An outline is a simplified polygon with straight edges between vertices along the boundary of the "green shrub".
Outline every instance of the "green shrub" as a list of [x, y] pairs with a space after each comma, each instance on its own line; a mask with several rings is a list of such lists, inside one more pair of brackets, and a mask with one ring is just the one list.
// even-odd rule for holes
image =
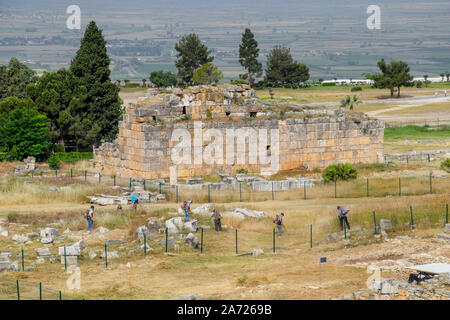
[[358, 86], [353, 87], [351, 88], [351, 92], [362, 91], [362, 87]]
[[248, 170], [242, 168], [238, 170], [235, 172], [238, 174], [248, 174]]
[[240, 80], [231, 80], [230, 83], [234, 85], [245, 84], [247, 84], [247, 81], [242, 79], [238, 79]]
[[330, 83], [323, 83], [320, 85], [325, 86], [336, 86], [336, 83], [332, 82]]
[[92, 152], [56, 152], [51, 156], [53, 156], [57, 157], [59, 161], [70, 163], [74, 163], [80, 160], [86, 160], [94, 158]]
[[350, 164], [334, 164], [336, 165], [331, 165], [329, 166], [323, 171], [322, 176], [325, 182], [335, 181], [339, 180], [343, 180], [346, 181], [350, 179], [356, 179], [358, 174], [357, 169]]
[[48, 158], [47, 163], [48, 163], [50, 168], [54, 170], [59, 169], [60, 166], [60, 162], [73, 163], [74, 163], [80, 160], [92, 159], [94, 157], [93, 156], [92, 152], [56, 152]]
[[56, 170], [60, 168], [60, 161], [56, 155], [57, 154], [54, 154], [48, 158], [47, 162], [51, 170]]
[[450, 173], [450, 158], [448, 158], [444, 160], [441, 163], [441, 169], [442, 169]]

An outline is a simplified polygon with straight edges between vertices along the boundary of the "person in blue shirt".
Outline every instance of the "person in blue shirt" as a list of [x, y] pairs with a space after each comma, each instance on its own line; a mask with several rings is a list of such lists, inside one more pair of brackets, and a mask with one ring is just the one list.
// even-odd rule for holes
[[344, 224], [345, 223], [346, 223], [347, 229], [350, 230], [350, 226], [347, 217], [347, 215], [350, 210], [347, 209], [341, 206], [337, 206], [337, 212], [340, 224], [341, 230], [343, 230]]
[[131, 201], [133, 206], [133, 208], [136, 212], [138, 202], [138, 198], [134, 195], [131, 195], [130, 198]]

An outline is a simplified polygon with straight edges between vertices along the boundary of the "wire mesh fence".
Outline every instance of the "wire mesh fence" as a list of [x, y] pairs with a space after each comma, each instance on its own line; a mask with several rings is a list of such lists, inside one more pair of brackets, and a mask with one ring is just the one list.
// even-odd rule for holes
[[38, 282], [31, 282], [23, 280], [18, 280], [14, 281], [0, 278], [0, 300], [74, 300], [74, 298], [70, 296], [63, 294], [61, 290], [56, 290], [45, 287], [45, 284]]
[[79, 182], [109, 186], [131, 187], [138, 184], [148, 191], [165, 194], [166, 201], [179, 203], [185, 199], [189, 199], [199, 203], [215, 202], [219, 203], [242, 202], [258, 202], [270, 200], [283, 200], [339, 198], [352, 198], [398, 196], [410, 196], [430, 194], [445, 194], [449, 192], [447, 187], [450, 183], [450, 177], [429, 175], [423, 176], [398, 176], [382, 177], [360, 178], [347, 181], [323, 182], [316, 182], [312, 188], [305, 183], [303, 187], [284, 190], [277, 189], [277, 184], [272, 182], [272, 186], [262, 191], [254, 189], [251, 183], [237, 183], [228, 185], [213, 183], [206, 183], [199, 185], [177, 185], [173, 186], [160, 183], [154, 180], [143, 180], [130, 177], [101, 175], [78, 170], [60, 171], [55, 170], [53, 173], [48, 171], [41, 175], [28, 174], [28, 177], [35, 178], [71, 179], [75, 183]]

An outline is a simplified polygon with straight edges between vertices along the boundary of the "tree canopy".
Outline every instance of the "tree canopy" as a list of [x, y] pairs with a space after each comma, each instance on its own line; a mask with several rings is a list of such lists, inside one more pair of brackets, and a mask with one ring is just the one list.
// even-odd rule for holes
[[26, 88], [28, 84], [35, 82], [36, 78], [35, 72], [24, 64], [20, 63], [17, 59], [13, 57], [9, 62], [8, 66], [0, 66], [0, 100], [4, 99], [8, 97], [15, 96], [19, 98], [25, 98], [26, 94]]
[[262, 65], [257, 59], [259, 55], [258, 43], [255, 39], [253, 34], [249, 28], [246, 28], [242, 36], [242, 41], [239, 47], [239, 62], [248, 72], [240, 75], [240, 78], [248, 80], [250, 84], [254, 84], [255, 77], [260, 77], [262, 74]]
[[158, 70], [160, 71], [155, 71], [151, 72], [150, 77], [151, 78], [149, 78], [152, 83], [158, 87], [164, 87], [175, 86], [179, 83], [178, 82], [176, 75], [170, 71], [165, 72], [162, 70]]
[[[77, 125], [69, 130], [73, 135], [78, 136], [82, 134], [88, 137], [95, 137], [94, 144], [99, 144], [101, 140], [110, 141], [114, 140], [118, 132], [118, 123], [123, 113], [121, 105], [121, 100], [118, 94], [120, 89], [110, 81], [110, 68], [109, 70], [110, 59], [107, 54], [106, 43], [101, 31], [93, 20], [88, 25], [81, 41], [81, 45], [75, 57], [72, 61], [70, 69], [77, 79], [77, 86], [83, 86], [86, 90], [86, 96], [82, 99], [78, 98], [74, 101], [72, 106], [76, 114]], [[80, 130], [84, 130], [89, 127], [88, 131], [81, 132]]]
[[193, 78], [195, 84], [198, 85], [207, 85], [218, 82], [223, 78], [223, 74], [212, 62], [208, 62], [194, 71]]
[[293, 60], [290, 51], [290, 49], [282, 46], [275, 46], [270, 52], [267, 58], [267, 68], [265, 71], [265, 80], [269, 86], [282, 87], [298, 87], [303, 82], [307, 81], [310, 77], [309, 72], [309, 68], [304, 64], [299, 63]]
[[40, 160], [44, 159], [48, 152], [51, 146], [51, 140], [49, 132], [49, 126], [50, 120], [44, 115], [39, 113], [31, 99], [20, 99], [16, 97], [10, 97], [0, 103], [0, 108], [2, 111], [0, 114], [0, 151], [7, 153], [7, 157], [2, 157], [11, 160], [22, 160], [29, 156], [33, 156]]
[[377, 64], [381, 72], [376, 74], [365, 74], [366, 78], [374, 81], [373, 87], [381, 89], [390, 89], [391, 97], [393, 97], [395, 88], [398, 88], [397, 96], [400, 97], [400, 90], [402, 86], [407, 86], [411, 85], [411, 81], [413, 80], [413, 76], [409, 74], [410, 68], [406, 62], [400, 61], [392, 61], [388, 65], [383, 58]]
[[182, 83], [186, 84], [190, 84], [193, 79], [193, 74], [195, 70], [200, 67], [204, 64], [213, 61], [215, 57], [211, 56], [210, 57], [211, 51], [203, 44], [195, 33], [192, 33], [186, 36], [183, 36], [179, 42], [175, 44], [175, 49], [177, 52], [177, 60], [175, 64], [178, 70], [178, 77]]

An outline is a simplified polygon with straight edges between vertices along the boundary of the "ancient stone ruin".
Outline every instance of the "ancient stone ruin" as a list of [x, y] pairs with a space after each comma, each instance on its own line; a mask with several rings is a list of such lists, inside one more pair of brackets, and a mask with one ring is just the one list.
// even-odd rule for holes
[[125, 115], [119, 125], [118, 139], [113, 143], [105, 143], [94, 149], [95, 169], [103, 174], [114, 174], [120, 176], [148, 179], [168, 178], [171, 172], [182, 178], [208, 175], [216, 173], [231, 175], [241, 168], [256, 174], [271, 175], [281, 170], [322, 168], [335, 163], [374, 163], [383, 161], [384, 124], [361, 113], [347, 112], [342, 109], [328, 109], [321, 107], [311, 109], [285, 105], [265, 103], [257, 98], [253, 89], [245, 85], [218, 85], [216, 86], [198, 86], [181, 89], [177, 88], [160, 90], [150, 89], [146, 96], [127, 106]]

